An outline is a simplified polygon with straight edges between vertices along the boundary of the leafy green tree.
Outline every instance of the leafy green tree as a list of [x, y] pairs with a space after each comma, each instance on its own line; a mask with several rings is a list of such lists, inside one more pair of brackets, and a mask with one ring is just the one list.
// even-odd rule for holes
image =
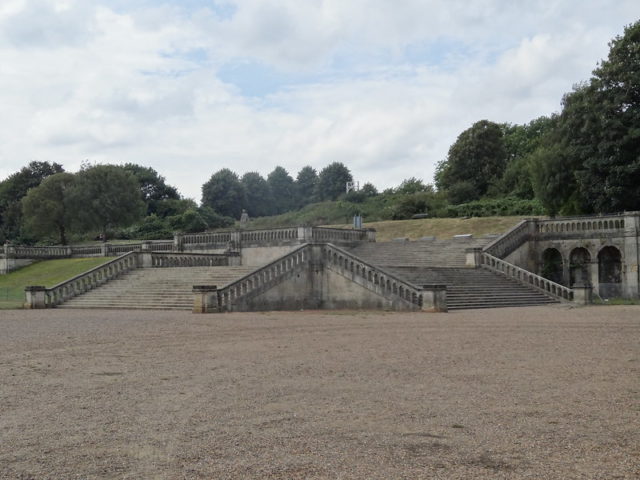
[[543, 138], [552, 131], [555, 126], [555, 116], [549, 117], [542, 116], [523, 125], [502, 124], [505, 148], [507, 155], [507, 164], [502, 178], [495, 186], [495, 190], [488, 192], [494, 196], [512, 196], [524, 199], [534, 199], [534, 191], [532, 183], [530, 156], [541, 144]]
[[467, 201], [474, 200], [486, 194], [491, 186], [496, 183], [502, 177], [506, 164], [506, 154], [502, 129], [498, 124], [485, 120], [481, 120], [460, 134], [455, 142], [449, 149], [447, 159], [439, 163], [437, 169], [435, 177], [438, 189], [449, 190], [458, 183], [467, 182], [472, 188], [465, 187], [465, 191], [473, 196], [462, 200]]
[[373, 197], [378, 195], [379, 194], [377, 188], [371, 183], [367, 182], [361, 187], [360, 192], [366, 197]]
[[297, 196], [297, 206], [301, 207], [316, 201], [315, 194], [318, 182], [318, 175], [315, 169], [310, 166], [304, 166], [298, 173], [295, 181], [295, 185]]
[[249, 172], [242, 175], [241, 182], [246, 190], [247, 203], [246, 209], [250, 217], [258, 217], [271, 215], [274, 210], [274, 202], [273, 197], [269, 183], [257, 172]]
[[289, 174], [283, 167], [278, 166], [267, 176], [267, 181], [272, 193], [274, 206], [273, 211], [277, 214], [289, 211], [294, 209], [296, 205], [296, 190], [293, 178]]
[[142, 198], [147, 206], [147, 214], [158, 213], [159, 203], [165, 200], [178, 200], [180, 196], [176, 188], [166, 184], [164, 176], [159, 175], [157, 171], [150, 167], [146, 167], [132, 163], [128, 163], [123, 166], [124, 170], [131, 173], [135, 177], [138, 182]]
[[321, 200], [335, 200], [346, 192], [346, 183], [354, 180], [348, 168], [342, 162], [334, 162], [321, 170], [318, 181], [316, 197]]
[[572, 154], [579, 158], [581, 166], [576, 173], [577, 180], [581, 195], [590, 210], [598, 212], [608, 212], [640, 209], [640, 20], [625, 28], [624, 35], [615, 37], [610, 44], [609, 56], [595, 69], [588, 85], [569, 94], [566, 103], [571, 104], [577, 102], [586, 105], [584, 109], [569, 109], [566, 104], [562, 114], [564, 120], [565, 138]]
[[63, 172], [52, 175], [43, 180], [40, 185], [29, 190], [26, 196], [22, 199], [22, 203], [25, 227], [29, 231], [38, 236], [58, 236], [59, 244], [66, 245], [67, 241], [66, 234], [71, 225], [73, 213], [69, 208], [68, 195], [75, 181], [75, 175]]
[[94, 166], [85, 166], [76, 174], [76, 181], [70, 190], [68, 196], [70, 208], [74, 211], [75, 224], [82, 230], [99, 230], [106, 241], [108, 229], [119, 227], [126, 227], [141, 219], [145, 210], [145, 205], [140, 196], [139, 185], [135, 177], [117, 165], [96, 165]]
[[424, 183], [423, 181], [415, 177], [411, 177], [411, 178], [403, 180], [399, 187], [395, 188], [395, 193], [400, 194], [412, 194], [422, 192], [433, 192], [434, 190], [432, 186]]
[[226, 168], [224, 168], [215, 173], [202, 187], [202, 206], [210, 207], [221, 215], [239, 219], [243, 209], [247, 207], [247, 198], [246, 191], [237, 174]]
[[21, 200], [27, 193], [29, 189], [36, 187], [47, 177], [64, 171], [62, 165], [55, 163], [33, 161], [0, 183], [0, 241], [3, 242], [8, 239], [16, 239], [20, 236], [22, 217], [22, 211]]

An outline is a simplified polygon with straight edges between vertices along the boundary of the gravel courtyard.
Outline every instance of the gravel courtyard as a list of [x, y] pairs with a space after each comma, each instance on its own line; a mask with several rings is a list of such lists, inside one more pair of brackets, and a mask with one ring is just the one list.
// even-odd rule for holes
[[465, 311], [445, 314], [350, 312], [306, 312], [194, 315], [189, 313], [116, 311], [0, 311], [0, 478], [17, 479], [433, 479], [521, 478], [540, 479], [640, 479], [640, 306], [572, 308], [551, 307]]

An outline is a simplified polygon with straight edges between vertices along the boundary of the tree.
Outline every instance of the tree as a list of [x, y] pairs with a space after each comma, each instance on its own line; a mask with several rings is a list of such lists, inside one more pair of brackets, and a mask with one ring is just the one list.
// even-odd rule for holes
[[48, 177], [38, 186], [29, 190], [26, 196], [22, 199], [22, 203], [25, 227], [37, 236], [57, 235], [60, 244], [66, 245], [67, 241], [66, 234], [71, 224], [73, 213], [69, 208], [68, 194], [75, 181], [75, 175], [68, 173], [58, 173]]
[[246, 208], [250, 217], [258, 217], [271, 215], [274, 210], [274, 202], [270, 186], [266, 180], [257, 172], [248, 172], [243, 175], [241, 180], [246, 192], [247, 204]]
[[267, 181], [271, 190], [273, 198], [274, 212], [277, 214], [289, 211], [294, 209], [296, 205], [296, 191], [294, 181], [287, 171], [282, 166], [278, 166], [267, 176]]
[[[640, 209], [640, 20], [624, 29], [624, 36], [618, 36], [611, 41], [609, 56], [595, 69], [588, 85], [575, 91], [567, 96], [562, 114], [567, 136], [566, 140], [573, 154], [580, 160], [581, 166], [575, 174], [582, 197], [589, 209], [598, 212], [608, 212]], [[569, 108], [575, 103], [582, 103], [583, 109]]]
[[340, 196], [346, 192], [346, 183], [354, 180], [348, 168], [343, 164], [339, 162], [333, 162], [320, 171], [316, 195], [319, 200], [335, 200]]
[[105, 241], [107, 237], [107, 230], [116, 227], [127, 227], [142, 217], [145, 210], [145, 205], [140, 196], [139, 185], [135, 177], [117, 165], [96, 165], [94, 166], [84, 166], [77, 174], [76, 181], [69, 193], [69, 205], [75, 211], [74, 220], [79, 229], [86, 230], [94, 229], [101, 232]]
[[62, 165], [55, 163], [32, 161], [25, 167], [10, 176], [0, 183], [0, 241], [4, 241], [8, 239], [16, 239], [20, 234], [20, 228], [22, 220], [22, 211], [21, 200], [27, 193], [29, 189], [36, 187], [47, 177], [64, 171]]
[[400, 186], [395, 189], [395, 193], [400, 194], [412, 194], [426, 191], [433, 192], [433, 186], [426, 184], [421, 180], [415, 177], [411, 177], [411, 178], [403, 180]]
[[226, 168], [224, 168], [212, 175], [209, 181], [202, 186], [202, 206], [208, 206], [221, 215], [239, 219], [243, 209], [245, 209], [247, 204], [247, 198], [245, 189], [237, 175], [237, 174]]
[[180, 199], [180, 195], [175, 187], [167, 185], [163, 176], [159, 175], [157, 171], [150, 167], [146, 167], [132, 163], [128, 163], [123, 166], [124, 170], [131, 173], [136, 179], [139, 185], [142, 198], [147, 206], [147, 214], [158, 213], [162, 201], [169, 200], [176, 200]]
[[534, 198], [534, 191], [532, 182], [530, 157], [541, 144], [543, 138], [552, 131], [556, 124], [556, 116], [548, 117], [542, 116], [524, 125], [501, 124], [507, 159], [507, 164], [501, 179], [495, 186], [495, 190], [491, 192], [496, 196], [512, 196], [517, 198], [528, 199]]
[[295, 181], [295, 185], [297, 197], [297, 206], [302, 207], [315, 201], [315, 194], [318, 182], [318, 176], [316, 170], [310, 166], [304, 166], [298, 173]]
[[503, 134], [500, 125], [486, 120], [481, 120], [460, 134], [455, 142], [449, 149], [447, 159], [439, 163], [437, 169], [435, 177], [438, 189], [449, 190], [458, 183], [465, 182], [469, 184], [471, 188], [465, 187], [466, 192], [473, 193], [474, 198], [465, 198], [464, 201], [472, 201], [487, 193], [490, 186], [496, 183], [502, 176], [506, 163], [506, 152], [503, 139]]

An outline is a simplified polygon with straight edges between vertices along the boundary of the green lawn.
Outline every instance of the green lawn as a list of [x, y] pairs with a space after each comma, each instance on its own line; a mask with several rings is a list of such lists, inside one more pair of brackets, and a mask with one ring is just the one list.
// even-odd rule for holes
[[96, 258], [82, 258], [50, 260], [37, 262], [31, 265], [5, 275], [0, 275], [0, 309], [21, 308], [24, 302], [24, 287], [32, 285], [39, 285], [50, 287], [108, 261], [116, 257], [100, 257]]

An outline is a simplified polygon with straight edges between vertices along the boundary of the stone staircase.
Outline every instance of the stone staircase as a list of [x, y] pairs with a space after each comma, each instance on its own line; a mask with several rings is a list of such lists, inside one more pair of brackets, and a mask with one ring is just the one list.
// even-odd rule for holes
[[466, 248], [484, 247], [491, 239], [459, 238], [461, 239], [442, 240], [436, 239], [409, 241], [374, 242], [362, 244], [353, 248], [350, 252], [368, 262], [380, 266], [434, 267], [466, 267]]
[[487, 308], [531, 306], [558, 303], [558, 300], [548, 296], [538, 290], [530, 288], [499, 274], [480, 268], [436, 268], [414, 267], [386, 267], [387, 270], [416, 285], [431, 284], [447, 284], [447, 302], [448, 310]]
[[193, 302], [192, 285], [216, 285], [220, 288], [255, 270], [255, 267], [236, 267], [225, 266], [221, 267], [193, 267], [151, 268], [137, 269], [124, 274], [118, 278], [96, 289], [71, 299], [56, 308], [85, 308], [130, 309], [185, 310], [192, 310]]

